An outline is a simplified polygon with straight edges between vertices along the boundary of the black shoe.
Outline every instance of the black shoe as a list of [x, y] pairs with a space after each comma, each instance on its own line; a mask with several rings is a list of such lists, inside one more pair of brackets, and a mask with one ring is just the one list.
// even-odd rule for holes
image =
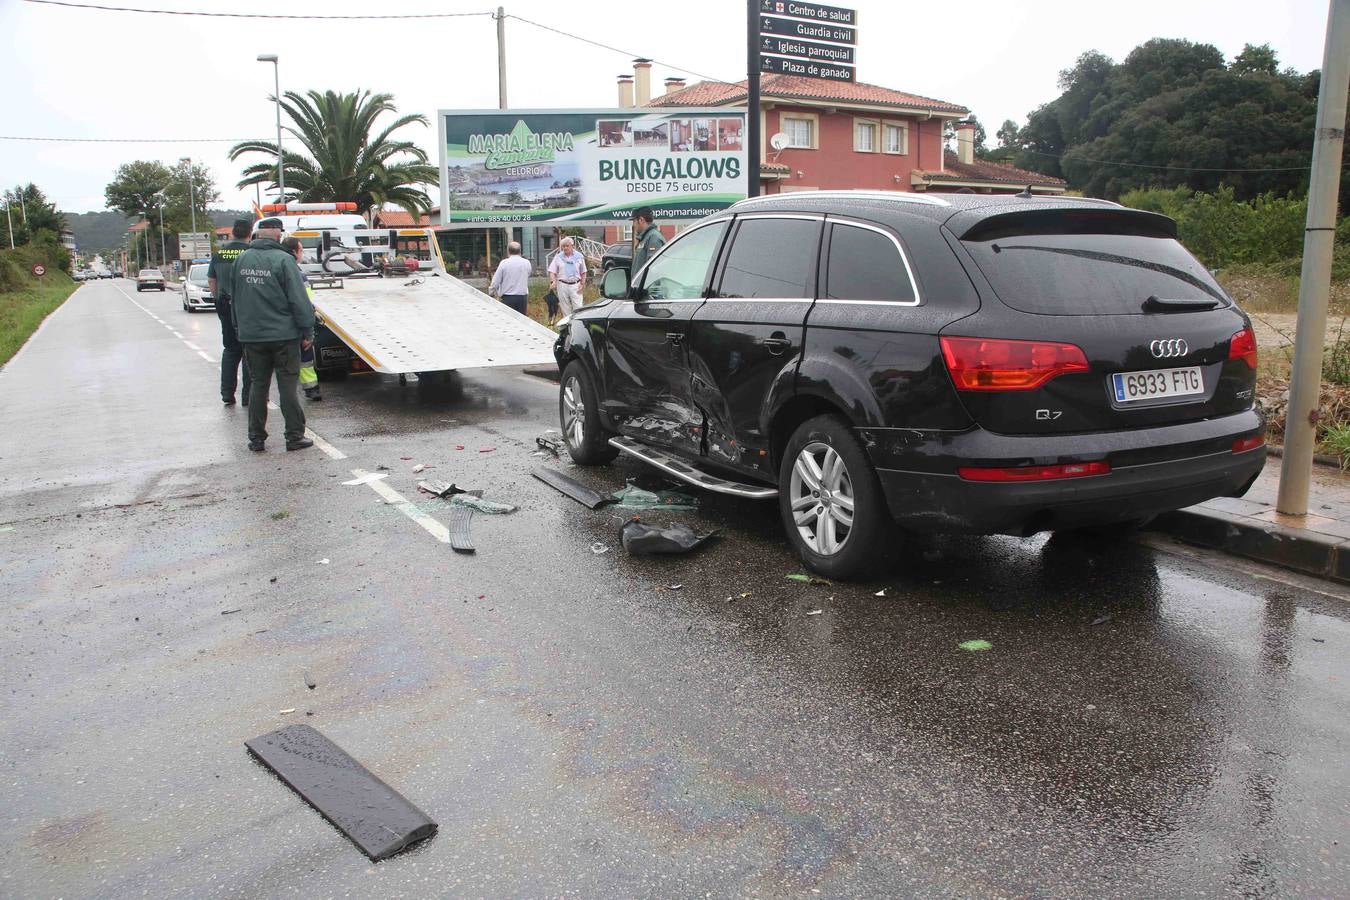
[[287, 442], [286, 447], [286, 451], [294, 451], [308, 448], [313, 446], [314, 442], [307, 438], [303, 438], [297, 441]]
[[234, 397], [230, 396], [222, 395], [222, 400], [223, 404], [227, 406], [231, 406], [235, 405], [236, 401]]
[[305, 393], [308, 400], [315, 401], [322, 401], [322, 395], [316, 392], [314, 393]]
[[248, 450], [255, 452], [263, 452], [265, 448], [263, 442], [259, 441], [250, 441], [248, 444]]

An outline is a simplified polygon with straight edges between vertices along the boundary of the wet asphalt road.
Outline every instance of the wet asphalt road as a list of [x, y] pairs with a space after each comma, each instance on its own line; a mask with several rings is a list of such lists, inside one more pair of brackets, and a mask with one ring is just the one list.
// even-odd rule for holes
[[[1350, 627], [1343, 589], [1151, 540], [1099, 548], [1059, 538], [934, 540], [897, 549], [894, 572], [867, 585], [799, 585], [772, 508], [704, 496], [699, 512], [647, 517], [721, 529], [721, 539], [693, 557], [628, 559], [615, 538], [623, 511], [590, 511], [531, 478], [533, 437], [555, 422], [556, 387], [515, 370], [472, 373], [436, 393], [372, 376], [326, 385], [324, 403], [308, 405], [311, 427], [347, 458], [281, 451], [279, 413], [266, 455], [245, 451], [244, 411], [216, 400], [217, 319], [180, 311], [175, 293], [136, 295], [131, 281], [87, 284], [0, 375], [0, 680], [0, 779], [0, 896], [1005, 896], [1335, 896], [1350, 882]], [[314, 725], [441, 823], [437, 837], [375, 866], [245, 753], [243, 741], [297, 720]], [[387, 484], [445, 523], [441, 502], [416, 498], [414, 463], [435, 465], [426, 473], [522, 507], [512, 516], [474, 516], [475, 557], [458, 556], [368, 485], [343, 486], [355, 470], [389, 466]], [[647, 473], [624, 464], [570, 473], [606, 491]], [[970, 638], [990, 641], [988, 652], [959, 649]]]

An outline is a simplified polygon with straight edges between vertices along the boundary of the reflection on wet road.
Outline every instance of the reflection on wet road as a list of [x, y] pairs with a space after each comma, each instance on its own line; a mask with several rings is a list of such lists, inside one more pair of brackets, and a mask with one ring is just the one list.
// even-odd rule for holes
[[[772, 506], [703, 495], [698, 512], [642, 514], [644, 521], [719, 529], [719, 539], [689, 558], [627, 558], [616, 535], [630, 512], [587, 509], [529, 477], [535, 465], [557, 466], [601, 491], [662, 483], [631, 462], [585, 471], [535, 454], [534, 435], [556, 423], [556, 387], [515, 371], [469, 373], [433, 388], [362, 377], [329, 385], [309, 424], [349, 458], [245, 451], [243, 416], [215, 402], [213, 368], [105, 282], [86, 286], [0, 378], [0, 581], [6, 601], [0, 633], [0, 760], [8, 795], [0, 825], [0, 895], [750, 895], [1339, 895], [1350, 880], [1346, 597], [1336, 588], [1158, 542], [1096, 545], [1056, 538], [916, 539], [899, 548], [889, 577], [862, 585], [798, 584]], [[243, 741], [298, 719], [319, 729], [441, 823], [438, 837], [376, 867], [244, 754]], [[521, 507], [515, 514], [473, 517], [476, 556], [456, 556], [368, 487], [341, 483], [384, 465], [389, 485], [444, 522], [443, 503], [417, 496], [416, 480], [432, 475]], [[215, 348], [215, 319], [176, 313], [171, 300], [143, 294], [136, 300], [200, 347]]]

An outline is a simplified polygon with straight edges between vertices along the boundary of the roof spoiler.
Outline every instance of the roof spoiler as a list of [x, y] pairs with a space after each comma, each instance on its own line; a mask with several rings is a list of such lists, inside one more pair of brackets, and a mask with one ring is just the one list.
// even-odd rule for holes
[[965, 211], [953, 216], [947, 225], [961, 240], [987, 240], [1014, 235], [1041, 234], [1113, 234], [1176, 238], [1177, 226], [1174, 220], [1161, 214], [1123, 207], [1110, 208], [1071, 206], [1060, 206], [997, 213], [993, 215], [980, 215], [978, 210]]

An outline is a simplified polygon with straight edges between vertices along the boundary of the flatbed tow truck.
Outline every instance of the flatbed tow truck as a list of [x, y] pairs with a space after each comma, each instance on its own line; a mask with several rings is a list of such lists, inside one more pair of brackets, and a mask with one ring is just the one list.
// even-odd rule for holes
[[306, 244], [302, 266], [310, 281], [318, 321], [316, 367], [322, 375], [337, 376], [364, 371], [423, 378], [436, 373], [496, 366], [557, 366], [552, 350], [557, 334], [527, 316], [523, 316], [447, 272], [433, 230], [425, 228], [375, 229], [325, 229], [287, 231]]

